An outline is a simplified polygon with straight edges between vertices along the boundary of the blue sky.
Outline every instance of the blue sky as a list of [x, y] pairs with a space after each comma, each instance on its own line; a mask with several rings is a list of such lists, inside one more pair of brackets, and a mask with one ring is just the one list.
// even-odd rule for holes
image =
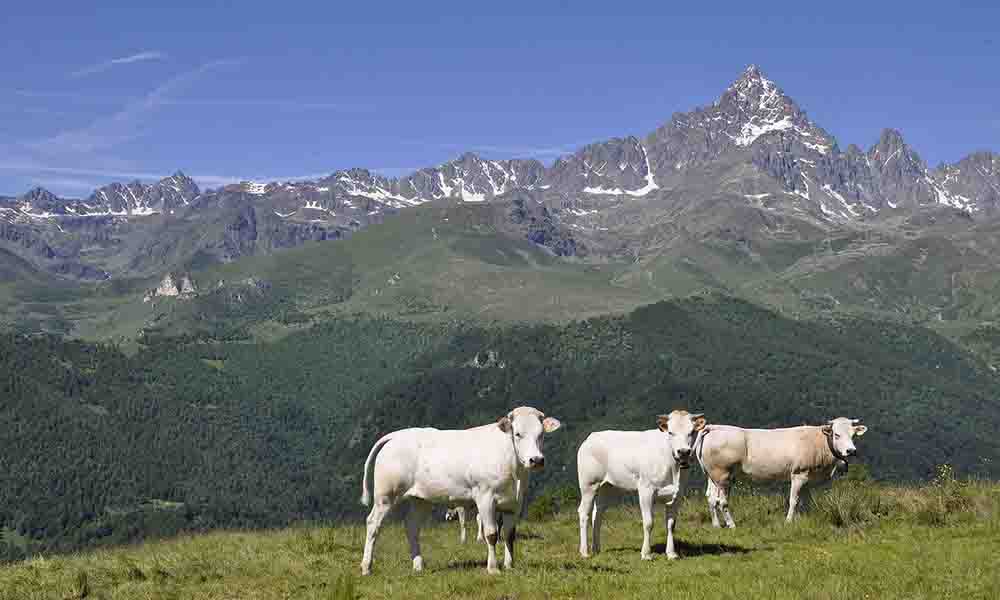
[[361, 165], [393, 175], [446, 161], [469, 149], [491, 158], [535, 157], [547, 162], [590, 141], [650, 131], [677, 112], [713, 102], [748, 63], [756, 63], [842, 144], [872, 145], [883, 127], [897, 127], [931, 166], [980, 149], [1000, 150], [1000, 2], [936, 3], [925, 8], [914, 2], [738, 3], [600, 2], [427, 2], [327, 2], [170, 2], [28, 3], [6, 5], [0, 47], [0, 193], [18, 194], [39, 183], [63, 195], [85, 195], [98, 184], [129, 179], [151, 180], [181, 169], [208, 187], [239, 178], [290, 179]]

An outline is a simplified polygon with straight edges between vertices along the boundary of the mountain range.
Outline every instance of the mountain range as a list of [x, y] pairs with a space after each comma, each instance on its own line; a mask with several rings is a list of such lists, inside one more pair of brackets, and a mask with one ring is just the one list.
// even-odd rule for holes
[[[961, 341], [970, 335], [1000, 342], [1000, 335], [973, 331], [1000, 317], [1000, 272], [994, 258], [1000, 250], [1000, 154], [975, 152], [955, 163], [930, 168], [896, 130], [886, 129], [869, 149], [844, 148], [757, 67], [749, 66], [711, 105], [675, 115], [649, 135], [615, 138], [590, 144], [547, 165], [533, 159], [489, 160], [468, 152], [449, 162], [394, 179], [365, 169], [343, 170], [313, 181], [245, 182], [205, 190], [181, 172], [151, 184], [136, 182], [103, 186], [84, 199], [60, 198], [40, 188], [0, 201], [0, 297], [7, 298], [0, 319], [23, 331], [56, 329], [86, 336], [131, 335], [177, 312], [156, 301], [136, 310], [166, 276], [189, 280], [205, 294], [236, 281], [264, 281], [271, 295], [305, 311], [334, 310], [403, 314], [463, 315], [474, 319], [563, 320], [627, 310], [708, 288], [800, 316], [848, 310], [932, 325]], [[226, 301], [188, 310], [188, 323], [207, 323]], [[257, 297], [259, 285], [227, 291], [228, 298]], [[1000, 343], [987, 342], [987, 353], [1000, 360]]]
[[[682, 113], [644, 137], [629, 136], [593, 143], [546, 166], [537, 160], [488, 160], [468, 152], [453, 161], [392, 179], [364, 169], [340, 170], [321, 180], [234, 185], [203, 191], [181, 171], [156, 183], [116, 183], [97, 189], [87, 199], [65, 199], [38, 187], [19, 197], [0, 199], [0, 237], [3, 247], [45, 270], [83, 279], [151, 275], [166, 268], [180, 267], [200, 254], [223, 261], [318, 240], [342, 237], [396, 211], [435, 201], [507, 204], [524, 234], [560, 254], [614, 255], [649, 251], [635, 236], [666, 216], [674, 227], [685, 227], [707, 198], [722, 198], [771, 219], [792, 220], [811, 229], [876, 229], [933, 209], [952, 208], [977, 221], [995, 218], [1000, 207], [1000, 155], [978, 151], [957, 162], [930, 169], [896, 130], [884, 129], [876, 143], [865, 151], [851, 144], [845, 149], [753, 64], [711, 105]], [[745, 215], [731, 219], [734, 227], [745, 225]], [[165, 246], [185, 245], [180, 253], [170, 252]], [[218, 225], [206, 237], [205, 224]], [[186, 244], [176, 238], [200, 236]]]

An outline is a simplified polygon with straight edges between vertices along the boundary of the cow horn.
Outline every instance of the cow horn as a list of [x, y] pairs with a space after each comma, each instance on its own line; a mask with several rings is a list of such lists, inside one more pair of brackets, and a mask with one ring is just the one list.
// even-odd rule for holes
[[690, 415], [690, 418], [693, 420], [704, 417], [704, 413], [695, 413]]
[[860, 423], [861, 423], [862, 419], [851, 419], [851, 421], [852, 425], [856, 425]]

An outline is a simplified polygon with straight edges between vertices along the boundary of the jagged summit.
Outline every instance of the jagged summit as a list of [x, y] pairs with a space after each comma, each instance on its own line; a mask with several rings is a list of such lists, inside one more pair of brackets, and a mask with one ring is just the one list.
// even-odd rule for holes
[[777, 87], [775, 83], [766, 77], [758, 65], [754, 64], [750, 64], [733, 83], [729, 86], [724, 94], [734, 90], [747, 90], [755, 88]]
[[32, 202], [51, 202], [59, 200], [57, 196], [42, 186], [36, 186], [20, 197], [25, 201]]

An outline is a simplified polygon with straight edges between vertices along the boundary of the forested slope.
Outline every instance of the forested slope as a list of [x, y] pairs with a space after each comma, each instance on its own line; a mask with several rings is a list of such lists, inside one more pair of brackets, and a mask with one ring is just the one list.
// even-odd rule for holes
[[560, 418], [566, 426], [547, 442], [548, 469], [534, 487], [573, 482], [575, 448], [594, 428], [651, 428], [656, 414], [680, 407], [704, 411], [710, 421], [759, 426], [793, 425], [841, 416], [863, 418], [870, 429], [859, 447], [877, 478], [922, 479], [939, 463], [953, 463], [961, 473], [997, 476], [1000, 387], [995, 375], [947, 340], [925, 329], [863, 320], [793, 321], [740, 300], [712, 295], [650, 305], [623, 317], [603, 317], [561, 325], [529, 325], [494, 328], [455, 324], [420, 324], [365, 318], [326, 321], [269, 343], [157, 337], [134, 356], [114, 348], [48, 337], [0, 337], [0, 466], [6, 477], [0, 492], [0, 519], [7, 558], [40, 549], [63, 549], [135, 539], [184, 529], [279, 525], [299, 520], [361, 515], [357, 501], [363, 459], [375, 438], [389, 430], [414, 424], [459, 427], [493, 421], [514, 405], [530, 404]]

